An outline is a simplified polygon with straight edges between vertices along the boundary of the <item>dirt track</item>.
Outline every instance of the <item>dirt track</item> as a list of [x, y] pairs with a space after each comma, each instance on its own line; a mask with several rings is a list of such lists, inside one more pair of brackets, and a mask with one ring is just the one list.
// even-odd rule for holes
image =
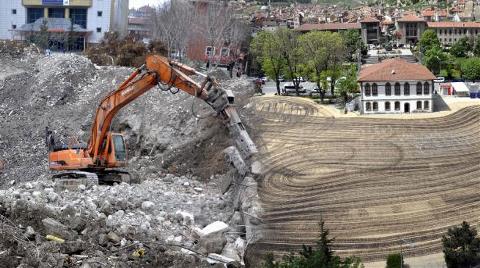
[[335, 250], [342, 255], [357, 255], [365, 262], [384, 259], [388, 253], [399, 252], [401, 247], [408, 256], [441, 253], [441, 237], [449, 227], [467, 219], [475, 227], [480, 221], [480, 106], [471, 106], [445, 117], [409, 120], [364, 118], [334, 118], [329, 111], [308, 101], [292, 98], [262, 97], [254, 99], [253, 108], [261, 119], [256, 125], [256, 141], [261, 149], [266, 173], [260, 192], [265, 209], [265, 238], [255, 246], [255, 255], [271, 251], [278, 253], [287, 250], [298, 250], [303, 243], [314, 243], [318, 235], [318, 222], [322, 216], [335, 239]]

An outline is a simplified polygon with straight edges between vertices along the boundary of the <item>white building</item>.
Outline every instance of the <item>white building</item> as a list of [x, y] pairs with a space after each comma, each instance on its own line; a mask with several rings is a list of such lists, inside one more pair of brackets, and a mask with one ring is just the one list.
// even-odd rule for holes
[[[102, 39], [105, 32], [113, 31], [118, 32], [122, 35], [127, 34], [128, 14], [128, 0], [8, 0], [1, 3], [0, 8], [0, 39], [5, 40], [18, 40], [23, 38], [21, 29], [26, 29], [28, 25], [42, 18], [69, 19], [76, 25], [80, 25], [85, 31], [84, 37], [86, 43], [97, 43]], [[59, 29], [51, 29], [53, 31]]]
[[401, 113], [424, 112], [433, 112], [433, 106], [432, 96], [434, 87], [433, 81], [435, 77], [425, 66], [415, 63], [411, 63], [399, 58], [390, 59], [362, 68], [359, 74], [358, 82], [360, 83], [362, 96], [361, 97], [361, 111], [363, 114], [382, 113]]

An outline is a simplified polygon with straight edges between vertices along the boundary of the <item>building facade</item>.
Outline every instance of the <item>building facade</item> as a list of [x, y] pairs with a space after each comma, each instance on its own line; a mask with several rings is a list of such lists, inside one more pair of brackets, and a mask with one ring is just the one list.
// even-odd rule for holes
[[427, 25], [428, 29], [431, 29], [435, 31], [440, 42], [445, 46], [449, 46], [461, 39], [465, 37], [469, 38], [473, 38], [476, 40], [480, 33], [480, 22], [428, 22]]
[[413, 15], [406, 15], [396, 20], [396, 26], [398, 37], [398, 42], [401, 44], [415, 44], [419, 41], [422, 34], [425, 30], [426, 26], [426, 22], [423, 18]]
[[75, 25], [79, 25], [88, 32], [86, 43], [97, 43], [102, 39], [105, 32], [115, 31], [123, 35], [127, 33], [128, 15], [128, 0], [9, 0], [7, 1], [2, 1], [2, 5], [0, 5], [0, 39], [7, 40], [17, 40], [22, 39], [21, 32], [18, 31], [22, 26], [34, 23], [41, 18], [68, 19]]
[[377, 19], [373, 17], [367, 17], [369, 18], [365, 18], [360, 21], [361, 27], [361, 32], [362, 40], [363, 40], [365, 44], [378, 44], [382, 41], [380, 40], [381, 34], [381, 32], [380, 21]]
[[434, 82], [435, 77], [425, 66], [415, 63], [411, 63], [399, 58], [383, 60], [381, 63], [371, 65], [361, 69], [358, 80], [361, 88], [361, 113], [366, 114], [389, 113], [402, 113], [433, 112], [433, 98]]

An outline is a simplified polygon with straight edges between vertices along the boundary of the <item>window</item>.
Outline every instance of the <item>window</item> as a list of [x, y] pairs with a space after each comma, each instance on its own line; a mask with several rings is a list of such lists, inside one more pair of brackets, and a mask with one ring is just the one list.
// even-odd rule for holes
[[424, 108], [425, 110], [429, 110], [429, 101], [424, 101]]
[[391, 94], [391, 84], [387, 82], [385, 85], [385, 95], [390, 96]]
[[410, 86], [408, 82], [405, 82], [404, 87], [404, 95], [407, 96], [410, 94]]
[[417, 24], [415, 23], [407, 23], [406, 26], [406, 36], [417, 36]]
[[[372, 86], [372, 95], [374, 96], [378, 96], [378, 87], [376, 83], [373, 83]], [[375, 102], [374, 105], [375, 107]]]
[[400, 83], [396, 82], [394, 87], [396, 97], [397, 96], [399, 96], [401, 92], [400, 89]]
[[373, 102], [373, 111], [378, 111], [378, 103], [377, 102]]
[[80, 25], [82, 28], [86, 29], [87, 27], [87, 9], [81, 8], [74, 8], [70, 9], [70, 17], [72, 21], [73, 25], [74, 24]]
[[424, 84], [424, 94], [426, 95], [430, 94], [429, 88], [429, 84], [430, 83], [426, 82]]
[[416, 95], [421, 95], [422, 93], [422, 84], [421, 82], [417, 82], [416, 87]]
[[366, 83], [364, 87], [365, 91], [365, 96], [370, 96], [371, 94], [370, 88], [370, 84], [368, 83]]
[[453, 34], [452, 33], [452, 29], [449, 29], [449, 35]]
[[366, 102], [366, 109], [367, 111], [371, 111], [371, 103], [370, 102]]
[[207, 46], [205, 51], [205, 55], [207, 56], [211, 56], [215, 55], [215, 49], [213, 47], [209, 46]]
[[12, 29], [16, 29], [17, 27], [17, 25], [13, 24], [12, 27]]
[[390, 111], [391, 107], [390, 109], [390, 102], [385, 102], [385, 109], [386, 111]]
[[97, 33], [101, 33], [102, 32], [102, 28], [101, 27], [97, 27], [96, 30]]
[[422, 108], [422, 101], [417, 101], [416, 105], [416, 109], [419, 110], [423, 109]]
[[32, 23], [39, 19], [40, 18], [44, 17], [44, 9], [42, 8], [27, 8], [27, 23]]
[[398, 111], [400, 110], [400, 103], [401, 102], [397, 101], [395, 103], [395, 110]]
[[98, 17], [102, 17], [103, 15], [103, 11], [97, 11], [97, 15]]
[[221, 50], [221, 57], [228, 57], [229, 55], [229, 48], [225, 47], [224, 46]]
[[17, 14], [17, 10], [16, 9], [12, 9], [12, 14], [15, 15]]
[[65, 18], [65, 9], [63, 8], [48, 8], [48, 17], [51, 18]]

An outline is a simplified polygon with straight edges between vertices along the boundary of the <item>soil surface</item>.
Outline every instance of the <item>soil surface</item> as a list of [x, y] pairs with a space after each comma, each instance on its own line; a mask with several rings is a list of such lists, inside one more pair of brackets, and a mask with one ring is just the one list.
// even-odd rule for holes
[[354, 255], [362, 258], [364, 262], [384, 260], [388, 254], [403, 251], [408, 256], [441, 253], [441, 238], [447, 229], [466, 220], [474, 226], [479, 223], [480, 185], [480, 105], [470, 106], [442, 117], [419, 119], [404, 119], [353, 117], [336, 118], [331, 110], [301, 98], [275, 97], [255, 97], [249, 107], [258, 120], [249, 124], [254, 127], [255, 140], [261, 152], [260, 156], [265, 166], [265, 177], [259, 185], [260, 198], [265, 211], [264, 218], [265, 237], [250, 250], [254, 257], [272, 251], [277, 254], [300, 250], [302, 244], [314, 244], [319, 234], [318, 222], [323, 219], [335, 238], [334, 249], [342, 256]]

